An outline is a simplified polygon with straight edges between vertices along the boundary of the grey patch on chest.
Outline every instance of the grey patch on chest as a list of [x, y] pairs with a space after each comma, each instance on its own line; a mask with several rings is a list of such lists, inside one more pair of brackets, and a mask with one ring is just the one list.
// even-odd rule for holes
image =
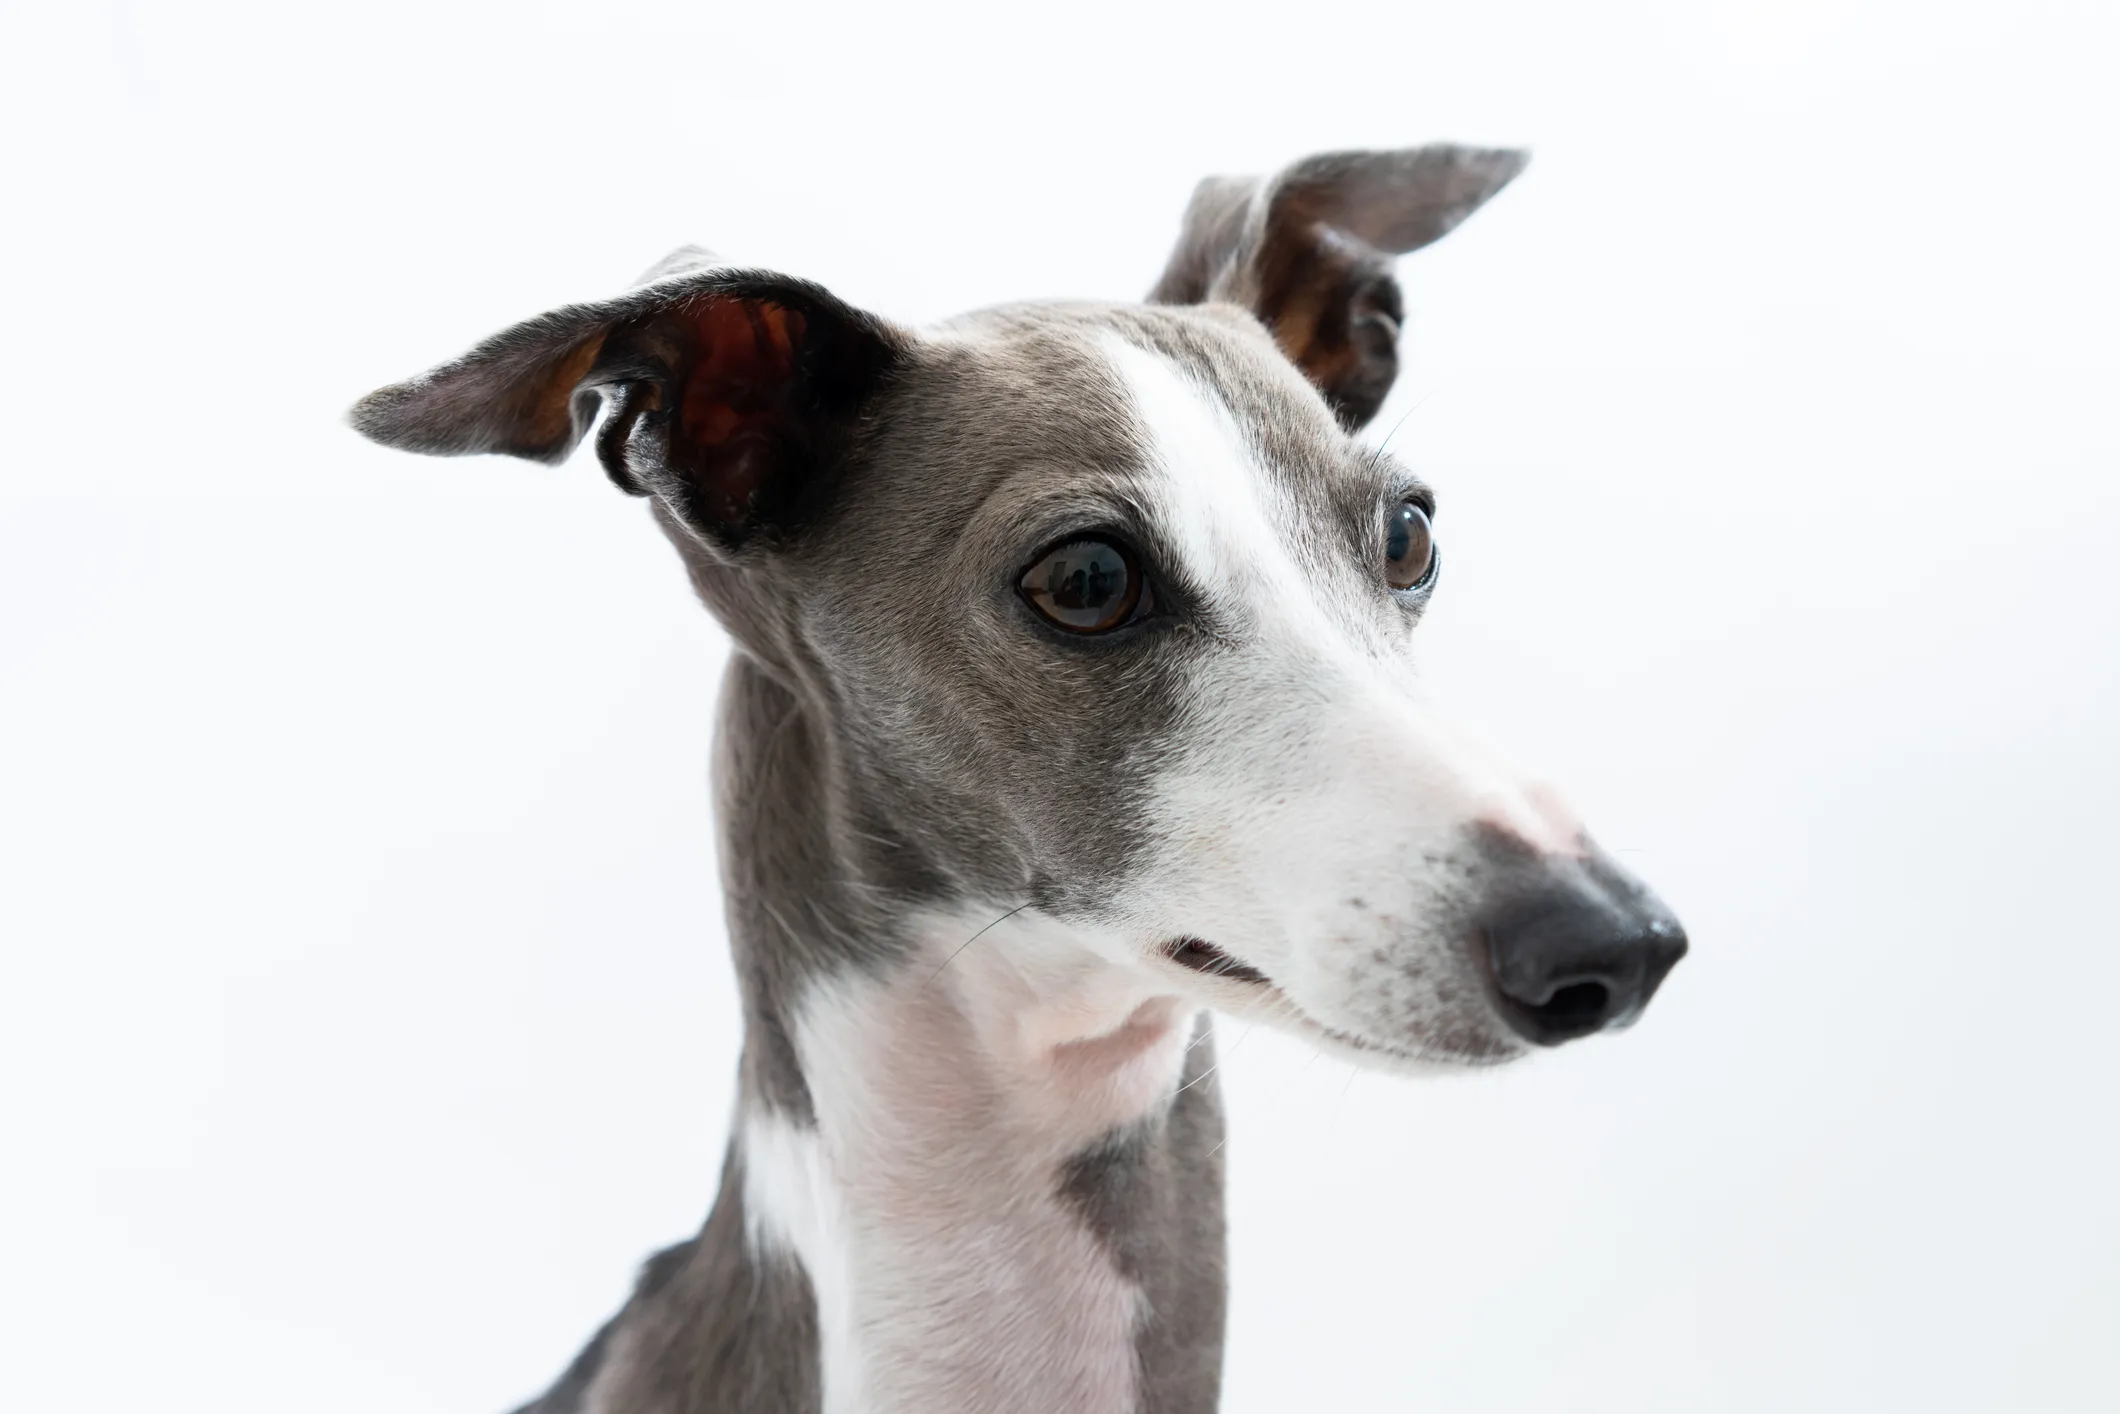
[[724, 1166], [720, 1195], [699, 1237], [658, 1253], [645, 1264], [632, 1297], [544, 1396], [516, 1414], [819, 1414], [822, 1401], [816, 1304], [809, 1280], [796, 1261], [753, 1256], [744, 1238], [742, 1157], [733, 1145]]
[[1138, 1414], [1214, 1414], [1219, 1398], [1227, 1287], [1223, 1168], [1224, 1117], [1217, 1082], [1211, 1020], [1203, 1013], [1175, 1100], [1164, 1115], [1121, 1131], [1067, 1163], [1060, 1182], [1060, 1195], [1086, 1220], [1121, 1272], [1142, 1291], [1143, 1313], [1135, 1342], [1140, 1371]]

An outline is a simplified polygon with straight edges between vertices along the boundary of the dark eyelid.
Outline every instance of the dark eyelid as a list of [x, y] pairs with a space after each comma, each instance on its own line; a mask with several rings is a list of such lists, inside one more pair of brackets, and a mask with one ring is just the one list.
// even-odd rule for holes
[[1176, 549], [1156, 535], [1145, 519], [1137, 526], [1116, 518], [1087, 518], [1078, 522], [1057, 521], [1035, 540], [1037, 548], [1015, 565], [1010, 585], [1020, 581], [1021, 576], [1051, 552], [1077, 540], [1106, 539], [1128, 553], [1142, 571], [1157, 603], [1156, 619], [1191, 617], [1202, 612], [1198, 593], [1184, 571]]
[[1140, 541], [1122, 529], [1101, 523], [1091, 523], [1045, 538], [1017, 569], [1018, 578], [1057, 550], [1074, 543], [1084, 541], [1102, 541], [1110, 543], [1123, 551], [1152, 579], [1156, 577], [1154, 560], [1143, 551]]

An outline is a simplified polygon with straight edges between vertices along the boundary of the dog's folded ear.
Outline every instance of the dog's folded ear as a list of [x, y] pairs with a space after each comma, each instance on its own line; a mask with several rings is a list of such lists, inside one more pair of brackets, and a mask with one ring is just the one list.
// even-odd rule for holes
[[355, 429], [386, 446], [438, 456], [496, 452], [552, 463], [564, 460], [588, 431], [602, 401], [611, 409], [597, 440], [597, 453], [611, 480], [630, 493], [655, 496], [707, 543], [727, 552], [786, 534], [814, 512], [846, 447], [861, 408], [910, 348], [909, 336], [808, 282], [766, 272], [713, 267], [705, 252], [681, 249], [649, 271], [644, 283], [613, 300], [560, 308], [496, 334], [456, 360], [368, 395], [349, 414]]
[[1505, 186], [1529, 161], [1522, 151], [1435, 145], [1405, 150], [1322, 154], [1299, 161], [1268, 179], [1209, 177], [1194, 190], [1178, 244], [1149, 300], [1170, 305], [1224, 300], [1246, 306], [1270, 328], [1281, 348], [1319, 388], [1348, 431], [1373, 419], [1396, 377], [1403, 298], [1392, 274], [1393, 257], [1439, 240]]

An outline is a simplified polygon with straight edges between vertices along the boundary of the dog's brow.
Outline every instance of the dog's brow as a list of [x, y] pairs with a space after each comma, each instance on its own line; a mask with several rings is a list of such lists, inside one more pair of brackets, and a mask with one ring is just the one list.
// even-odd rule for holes
[[1437, 509], [1437, 495], [1428, 482], [1396, 458], [1380, 449], [1371, 464], [1389, 497], [1393, 499], [1410, 499], [1419, 504], [1426, 513], [1433, 517]]
[[960, 549], [974, 565], [1005, 566], [1071, 533], [1109, 529], [1149, 541], [1156, 540], [1152, 519], [1141, 491], [1141, 475], [1110, 472], [1070, 475], [1064, 482], [1053, 467], [1028, 468], [1003, 480], [983, 500], [956, 537]]

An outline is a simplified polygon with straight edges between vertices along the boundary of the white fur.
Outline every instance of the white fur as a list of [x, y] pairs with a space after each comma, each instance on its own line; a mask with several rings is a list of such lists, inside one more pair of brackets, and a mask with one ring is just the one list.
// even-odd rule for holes
[[1109, 335], [1104, 346], [1150, 437], [1152, 512], [1216, 612], [1242, 627], [1203, 661], [1191, 688], [1175, 761], [1155, 783], [1153, 861], [1117, 905], [1140, 940], [1197, 935], [1267, 973], [1277, 984], [1271, 994], [1225, 986], [1222, 1004], [1254, 1010], [1365, 1059], [1488, 1060], [1523, 1049], [1485, 1002], [1463, 941], [1435, 932], [1457, 881], [1439, 866], [1476, 821], [1496, 825], [1538, 849], [1571, 852], [1581, 831], [1552, 794], [1432, 707], [1409, 661], [1410, 616], [1381, 582], [1381, 545], [1375, 578], [1334, 560], [1329, 531], [1304, 525], [1298, 500], [1262, 465], [1218, 396], [1163, 358]]
[[1084, 1221], [1058, 1193], [1065, 1163], [1116, 1130], [1165, 1108], [1175, 1091], [1196, 1015], [1113, 940], [1090, 938], [1033, 914], [1017, 915], [963, 946], [993, 915], [949, 914], [924, 920], [925, 956], [889, 980], [849, 973], [817, 988], [799, 1009], [794, 1035], [816, 1110], [816, 1130], [754, 1116], [743, 1129], [747, 1205], [755, 1245], [798, 1257], [818, 1292], [826, 1414], [1123, 1414], [1136, 1406], [1134, 1336], [1141, 1300]]
[[855, 1324], [853, 1282], [850, 1267], [849, 1219], [839, 1188], [827, 1166], [819, 1135], [778, 1115], [756, 1111], [746, 1119], [741, 1133], [747, 1235], [755, 1252], [795, 1256], [808, 1276], [817, 1305], [825, 1414], [853, 1414], [864, 1407], [857, 1396], [867, 1383]]

